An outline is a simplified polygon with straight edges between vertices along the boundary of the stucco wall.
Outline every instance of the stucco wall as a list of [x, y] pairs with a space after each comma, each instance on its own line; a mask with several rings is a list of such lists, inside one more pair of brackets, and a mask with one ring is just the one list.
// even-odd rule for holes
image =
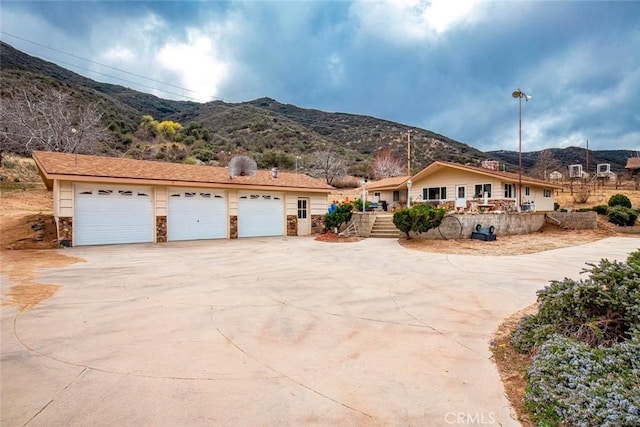
[[573, 229], [597, 229], [597, 213], [593, 211], [587, 212], [552, 212], [548, 213], [549, 216], [559, 221], [561, 227], [565, 227]]

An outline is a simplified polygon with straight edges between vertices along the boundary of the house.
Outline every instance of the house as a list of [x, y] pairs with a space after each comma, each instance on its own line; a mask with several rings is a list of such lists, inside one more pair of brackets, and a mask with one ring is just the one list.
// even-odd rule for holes
[[625, 169], [626, 169], [633, 175], [640, 173], [640, 157], [629, 157], [626, 164]]
[[39, 172], [47, 188], [53, 191], [53, 210], [58, 229], [58, 238], [62, 245], [86, 245], [236, 238], [264, 236], [299, 236], [321, 231], [328, 204], [328, 195], [334, 188], [321, 181], [303, 174], [258, 170], [254, 176], [229, 176], [228, 168], [59, 153], [35, 151], [33, 156]]
[[449, 206], [458, 210], [474, 210], [478, 209], [511, 211], [515, 210], [519, 200], [518, 194], [519, 182], [522, 186], [522, 200], [523, 210], [554, 211], [554, 190], [563, 188], [558, 185], [508, 172], [441, 161], [435, 161], [409, 179], [398, 176], [396, 181], [379, 181], [367, 187], [370, 191], [379, 192], [381, 199], [392, 203], [392, 198], [398, 196], [400, 201], [409, 191], [411, 203], [429, 203]]
[[371, 196], [367, 200], [378, 203], [384, 202], [387, 207], [391, 209], [396, 209], [405, 206], [407, 201], [407, 189], [406, 182], [409, 180], [410, 176], [398, 176], [384, 179], [367, 184], [366, 188]]

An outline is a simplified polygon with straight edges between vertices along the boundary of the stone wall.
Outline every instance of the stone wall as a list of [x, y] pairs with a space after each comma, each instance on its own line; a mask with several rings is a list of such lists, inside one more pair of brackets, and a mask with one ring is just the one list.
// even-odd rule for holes
[[167, 217], [165, 216], [156, 216], [156, 242], [160, 243], [165, 242], [167, 242]]
[[324, 215], [311, 215], [311, 233], [314, 234], [321, 233], [323, 232], [325, 227], [324, 220]]
[[65, 247], [69, 247], [73, 246], [73, 217], [59, 217], [58, 222], [58, 241], [61, 246]]
[[491, 226], [495, 227], [495, 232], [496, 236], [505, 235], [529, 234], [540, 230], [545, 222], [545, 213], [520, 213], [516, 214], [496, 213], [470, 214], [466, 214], [454, 214], [452, 218], [444, 219], [440, 230], [436, 229], [430, 230], [426, 233], [419, 234], [411, 233], [411, 236], [418, 239], [431, 239], [456, 238], [469, 239], [478, 224], [487, 228]]
[[351, 222], [349, 223], [355, 223], [357, 228], [357, 232], [358, 236], [365, 237], [369, 237], [375, 221], [376, 213], [372, 212], [364, 212], [366, 213], [358, 212], [353, 212]]
[[237, 239], [238, 237], [238, 217], [235, 215], [231, 215], [230, 218], [230, 238], [233, 239]]
[[297, 236], [298, 234], [298, 219], [296, 215], [287, 215], [287, 236]]
[[557, 220], [560, 221], [560, 226], [572, 229], [597, 229], [597, 213], [593, 211], [583, 212], [558, 212], [556, 211], [548, 213], [548, 216]]

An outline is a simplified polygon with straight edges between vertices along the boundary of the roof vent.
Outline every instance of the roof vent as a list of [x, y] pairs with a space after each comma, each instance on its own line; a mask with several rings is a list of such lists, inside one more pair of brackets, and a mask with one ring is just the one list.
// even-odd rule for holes
[[278, 171], [277, 167], [274, 167], [271, 169], [272, 179], [277, 179], [278, 175]]

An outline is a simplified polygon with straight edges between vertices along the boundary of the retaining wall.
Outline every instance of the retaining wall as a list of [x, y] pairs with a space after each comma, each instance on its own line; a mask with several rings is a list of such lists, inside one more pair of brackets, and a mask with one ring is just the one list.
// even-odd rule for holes
[[573, 229], [597, 229], [597, 213], [593, 211], [581, 212], [561, 212], [555, 211], [547, 213], [549, 216], [560, 221], [560, 226], [563, 227]]

